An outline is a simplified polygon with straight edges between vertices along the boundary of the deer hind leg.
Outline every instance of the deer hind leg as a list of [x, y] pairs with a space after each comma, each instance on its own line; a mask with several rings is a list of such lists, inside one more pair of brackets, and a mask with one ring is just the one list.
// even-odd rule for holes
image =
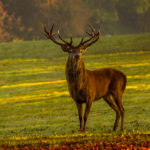
[[116, 129], [117, 129], [120, 117], [120, 111], [112, 95], [110, 94], [109, 94], [105, 96], [104, 99], [109, 105], [116, 113], [116, 120], [115, 121], [113, 130], [116, 131]]
[[85, 132], [86, 128], [87, 119], [90, 111], [91, 105], [92, 107], [92, 102], [87, 102], [86, 105], [84, 117], [84, 125], [83, 132]]
[[124, 129], [124, 108], [122, 104], [122, 94], [119, 95], [118, 93], [116, 97], [115, 95], [113, 96], [120, 111], [121, 115], [121, 131], [125, 130]]
[[122, 101], [120, 105], [121, 117], [121, 131], [125, 130], [124, 129], [124, 108], [122, 104]]
[[83, 104], [81, 103], [77, 103], [76, 101], [76, 105], [78, 110], [80, 125], [80, 132], [82, 132], [83, 128]]

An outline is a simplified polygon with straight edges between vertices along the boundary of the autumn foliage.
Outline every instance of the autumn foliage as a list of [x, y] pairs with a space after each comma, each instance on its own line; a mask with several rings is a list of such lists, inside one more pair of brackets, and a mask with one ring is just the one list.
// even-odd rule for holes
[[6, 29], [7, 27], [6, 27], [4, 22], [8, 23], [7, 24], [8, 27], [10, 25], [10, 22], [12, 18], [12, 16], [10, 16], [7, 14], [7, 10], [6, 12], [3, 7], [3, 4], [0, 0], [0, 41], [5, 41], [10, 39], [11, 38], [7, 30]]
[[10, 41], [19, 39], [26, 40], [44, 39], [43, 30], [43, 25], [51, 26], [52, 23], [55, 23], [60, 30], [64, 37], [73, 36], [77, 37], [82, 35], [87, 29], [87, 24], [92, 24], [96, 28], [101, 26], [103, 34], [107, 35], [108, 34], [137, 33], [146, 32], [150, 32], [150, 27], [149, 29], [150, 21], [149, 17], [150, 13], [150, 0], [125, 0], [127, 1], [119, 0], [112, 0], [108, 1], [102, 0], [96, 0], [94, 1], [88, 0], [29, 0], [23, 1], [17, 0], [0, 0], [0, 42]]
[[[104, 134], [100, 135], [80, 134], [82, 135], [62, 136], [63, 137], [59, 136], [51, 137], [36, 138], [36, 140], [31, 142], [30, 139], [28, 139], [24, 140], [24, 143], [20, 144], [19, 141], [20, 143], [19, 139], [16, 144], [7, 143], [0, 145], [4, 150], [7, 149], [14, 149], [25, 150], [23, 149], [29, 150], [27, 149], [34, 150], [60, 150], [99, 150], [103, 149], [108, 150], [122, 150], [120, 149], [129, 150], [135, 149], [142, 150], [148, 150], [150, 147], [150, 135], [148, 134], [142, 134], [118, 135], [114, 135]], [[60, 141], [60, 142], [57, 141], [61, 140]]]

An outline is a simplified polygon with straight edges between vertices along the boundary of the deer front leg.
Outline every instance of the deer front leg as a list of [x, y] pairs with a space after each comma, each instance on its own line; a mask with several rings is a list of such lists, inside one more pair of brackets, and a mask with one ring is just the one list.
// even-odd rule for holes
[[76, 105], [78, 110], [80, 125], [80, 132], [82, 132], [83, 126], [83, 104], [81, 103], [77, 103], [76, 101]]
[[86, 128], [87, 119], [90, 111], [91, 105], [92, 107], [92, 102], [89, 102], [89, 100], [86, 104], [85, 112], [84, 117], [84, 125], [83, 132], [85, 132]]

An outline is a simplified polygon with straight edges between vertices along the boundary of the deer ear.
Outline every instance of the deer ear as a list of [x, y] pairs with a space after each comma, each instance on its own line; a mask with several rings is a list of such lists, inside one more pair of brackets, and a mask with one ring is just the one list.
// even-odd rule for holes
[[81, 53], [86, 52], [87, 48], [81, 47], [80, 52], [83, 52]]

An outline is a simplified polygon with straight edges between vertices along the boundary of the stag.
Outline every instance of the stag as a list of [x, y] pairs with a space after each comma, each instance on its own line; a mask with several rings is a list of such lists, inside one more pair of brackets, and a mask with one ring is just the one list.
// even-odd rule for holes
[[[97, 33], [96, 31], [91, 25], [90, 28], [90, 32], [85, 32], [90, 36], [88, 39], [84, 40], [84, 36], [80, 42], [77, 46], [73, 46], [73, 41], [71, 36], [70, 41], [70, 42], [67, 41], [63, 39], [60, 35], [59, 30], [58, 29], [58, 33], [53, 33], [53, 31], [54, 26], [53, 24], [49, 32], [47, 30], [45, 26], [44, 28], [46, 37], [55, 43], [55, 44], [60, 45], [63, 51], [68, 53], [68, 59], [66, 65], [66, 79], [68, 84], [68, 88], [71, 96], [75, 102], [78, 110], [80, 125], [80, 131], [85, 133], [87, 120], [92, 104], [92, 102], [100, 99], [103, 98], [108, 104], [116, 113], [116, 118], [113, 129], [115, 132], [117, 128], [119, 123], [119, 122], [121, 116], [121, 131], [123, 131], [124, 127], [124, 108], [122, 104], [122, 96], [126, 86], [126, 77], [124, 73], [115, 69], [111, 68], [104, 68], [97, 70], [89, 71], [91, 70], [86, 69], [84, 63], [82, 59], [82, 53], [86, 51], [87, 48], [96, 42], [99, 38], [101, 34], [100, 29], [99, 29]], [[83, 103], [87, 104], [86, 105], [85, 109], [84, 118], [83, 117]], [[56, 36], [60, 39], [61, 40], [56, 40]], [[83, 119], [84, 121], [84, 126], [83, 123]]]

